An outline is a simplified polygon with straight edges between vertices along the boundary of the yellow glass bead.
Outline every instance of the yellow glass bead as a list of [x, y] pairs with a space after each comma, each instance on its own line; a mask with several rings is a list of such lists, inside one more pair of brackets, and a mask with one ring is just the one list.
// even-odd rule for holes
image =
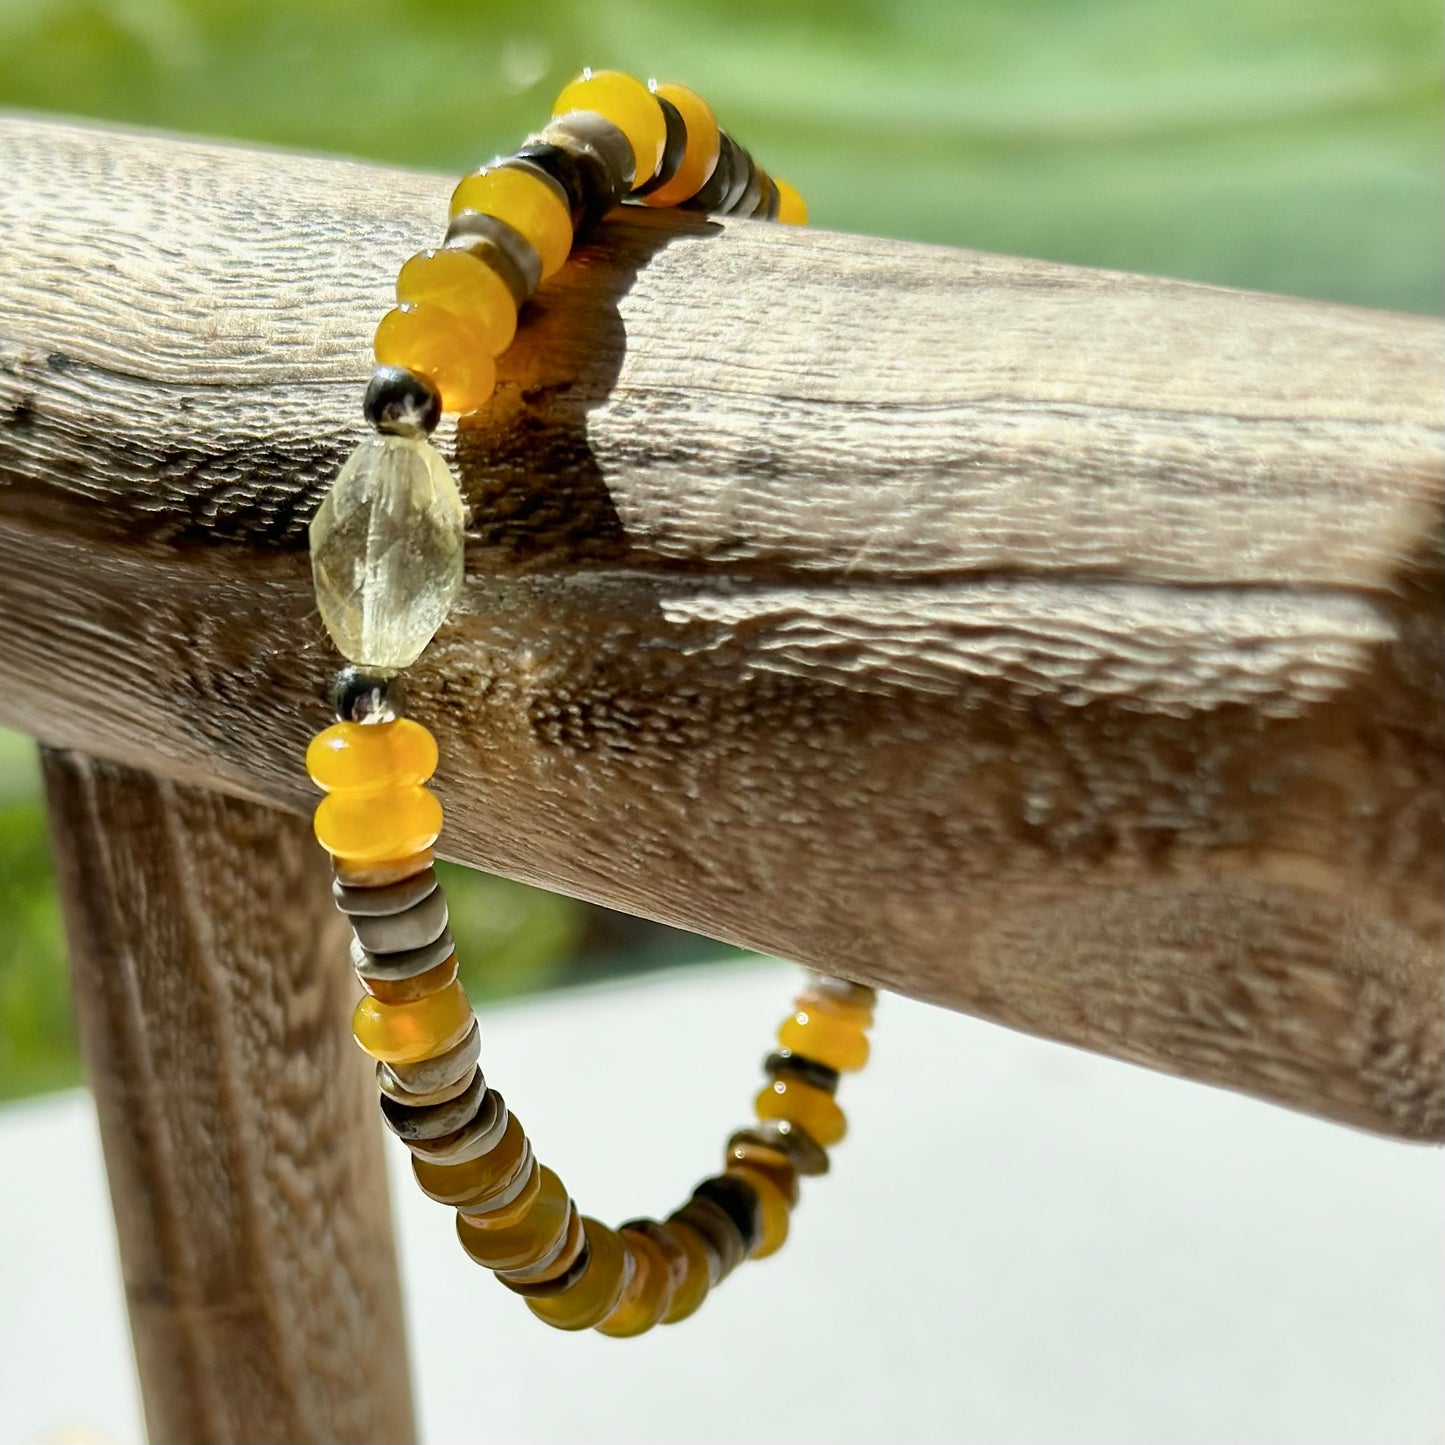
[[657, 207], [676, 206], [693, 197], [710, 177], [717, 163], [720, 151], [720, 131], [714, 112], [708, 103], [693, 90], [678, 84], [652, 82], [650, 88], [654, 94], [672, 104], [682, 117], [686, 130], [686, 145], [683, 157], [673, 177], [663, 186], [641, 198], [646, 205]]
[[774, 177], [774, 182], [779, 194], [779, 205], [777, 220], [786, 224], [805, 225], [808, 220], [808, 210], [805, 202], [796, 189], [788, 183]]
[[781, 1025], [777, 1034], [778, 1041], [783, 1047], [838, 1071], [856, 1071], [865, 1065], [869, 1057], [870, 1045], [863, 1025], [853, 1020], [823, 1011], [810, 1003], [806, 1008], [801, 1008]]
[[616, 1306], [630, 1278], [632, 1257], [616, 1232], [592, 1218], [583, 1216], [583, 1225], [590, 1250], [590, 1261], [581, 1278], [570, 1288], [557, 1296], [526, 1299], [529, 1309], [546, 1323], [562, 1330], [580, 1330], [594, 1327], [609, 1315]]
[[413, 1063], [436, 1056], [460, 1042], [471, 1028], [473, 1015], [466, 993], [458, 981], [443, 990], [409, 1004], [386, 1005], [367, 995], [360, 1000], [353, 1015], [353, 1033], [359, 1045], [373, 1058], [389, 1063]]
[[434, 304], [405, 304], [388, 311], [377, 326], [373, 351], [378, 364], [405, 367], [428, 378], [439, 392], [444, 412], [469, 413], [484, 408], [495, 390], [495, 366], [487, 333], [479, 326]]
[[497, 356], [514, 340], [518, 311], [511, 292], [498, 273], [477, 256], [465, 250], [448, 248], [417, 253], [402, 266], [396, 285], [396, 296], [401, 303], [434, 305], [465, 320], [484, 334], [490, 355]]
[[596, 1327], [599, 1333], [612, 1337], [630, 1337], [642, 1334], [659, 1322], [670, 1302], [672, 1291], [672, 1271], [669, 1258], [654, 1240], [642, 1233], [624, 1228], [619, 1233], [632, 1258], [633, 1273], [616, 1307]]
[[424, 1193], [437, 1202], [462, 1208], [470, 1204], [480, 1204], [516, 1177], [528, 1149], [525, 1131], [513, 1113], [508, 1119], [503, 1136], [492, 1150], [478, 1158], [452, 1165], [438, 1164], [413, 1156], [412, 1165], [414, 1177]]
[[326, 796], [317, 807], [314, 817], [314, 829], [318, 842], [335, 857], [355, 862], [379, 861], [431, 847], [439, 835], [443, 820], [441, 805], [433, 793], [424, 787], [413, 786], [383, 790], [359, 792], [350, 790]]
[[825, 1091], [792, 1079], [778, 1078], [762, 1089], [755, 1098], [755, 1107], [759, 1119], [784, 1119], [798, 1125], [818, 1144], [828, 1147], [840, 1141], [846, 1133], [846, 1118], [833, 1097]]
[[666, 141], [666, 120], [654, 95], [638, 80], [621, 72], [584, 70], [581, 75], [562, 90], [552, 108], [552, 116], [561, 116], [573, 111], [590, 111], [601, 115], [624, 132], [633, 151], [635, 170], [629, 186], [636, 188], [651, 179], [661, 163]]
[[679, 1322], [693, 1314], [699, 1308], [709, 1292], [712, 1282], [712, 1267], [710, 1251], [700, 1235], [690, 1225], [680, 1221], [668, 1223], [666, 1227], [686, 1255], [686, 1272], [681, 1282], [674, 1285], [671, 1301], [663, 1314], [663, 1323], [668, 1324]]
[[786, 1194], [769, 1174], [747, 1166], [730, 1164], [725, 1172], [743, 1180], [752, 1187], [758, 1198], [761, 1226], [759, 1236], [751, 1252], [750, 1258], [761, 1259], [775, 1253], [785, 1241], [788, 1235], [790, 1219], [790, 1203]]
[[447, 987], [457, 979], [459, 965], [457, 956], [454, 952], [450, 957], [434, 967], [410, 978], [399, 980], [384, 980], [361, 977], [360, 981], [368, 994], [382, 1004], [395, 1005], [416, 1002]]
[[463, 178], [452, 194], [449, 213], [454, 217], [464, 211], [478, 211], [504, 221], [524, 237], [539, 253], [543, 278], [553, 275], [567, 260], [573, 240], [571, 214], [565, 200], [547, 180], [527, 170], [502, 165], [482, 169]]
[[457, 1219], [457, 1232], [464, 1249], [474, 1261], [494, 1270], [524, 1269], [546, 1257], [560, 1242], [569, 1225], [570, 1200], [566, 1188], [552, 1170], [542, 1166], [538, 1168], [539, 1186], [525, 1212], [507, 1224], [489, 1223], [486, 1216], [470, 1216], [459, 1212]]
[[433, 777], [439, 758], [436, 741], [425, 727], [410, 719], [400, 718], [388, 723], [364, 724], [340, 722], [316, 734], [307, 747], [306, 768], [314, 784], [326, 792], [343, 790], [378, 791], [421, 784]]

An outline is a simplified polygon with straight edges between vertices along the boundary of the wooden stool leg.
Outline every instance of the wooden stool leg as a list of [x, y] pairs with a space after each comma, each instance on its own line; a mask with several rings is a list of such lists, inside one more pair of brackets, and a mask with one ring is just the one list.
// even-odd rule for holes
[[344, 924], [330, 903], [326, 864], [303, 819], [71, 752], [45, 750], [43, 762], [82, 1042], [98, 1109], [148, 1431], [156, 1442], [396, 1442], [414, 1439], [401, 1306], [380, 1135], [368, 1066], [348, 1034], [353, 985], [345, 963]]

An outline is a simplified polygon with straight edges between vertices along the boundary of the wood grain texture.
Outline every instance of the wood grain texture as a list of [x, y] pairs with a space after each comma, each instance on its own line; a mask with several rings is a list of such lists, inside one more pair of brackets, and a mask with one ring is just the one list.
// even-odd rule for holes
[[388, 1442], [413, 1440], [400, 1298], [373, 1081], [348, 1029], [355, 984], [343, 964], [345, 927], [330, 903], [326, 868], [303, 821], [266, 807], [67, 752], [44, 750], [43, 761], [82, 1041], [99, 1115], [148, 1432], [156, 1443]]
[[[1006, 1024], [1404, 1138], [1442, 1136], [1441, 325], [1431, 320], [825, 232], [643, 215], [613, 221], [532, 302], [491, 411], [444, 435], [473, 512], [465, 602], [410, 679], [411, 709], [440, 735], [448, 852], [463, 861], [973, 1012]], [[310, 598], [304, 526], [355, 438], [370, 335], [402, 258], [439, 236], [450, 182], [436, 177], [12, 119], [0, 124], [0, 646], [8, 670], [2, 717], [38, 736], [298, 809], [311, 802], [298, 761], [333, 663]]]

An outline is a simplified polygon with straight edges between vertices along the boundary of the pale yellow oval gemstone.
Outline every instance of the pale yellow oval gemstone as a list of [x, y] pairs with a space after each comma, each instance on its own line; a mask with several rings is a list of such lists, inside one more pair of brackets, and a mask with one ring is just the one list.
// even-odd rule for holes
[[376, 435], [362, 442], [348, 459], [310, 525], [310, 549], [317, 602], [321, 617], [338, 650], [351, 662], [369, 670], [390, 674], [415, 662], [445, 620], [462, 584], [464, 543], [464, 511], [458, 489], [445, 460], [426, 440], [396, 435]]

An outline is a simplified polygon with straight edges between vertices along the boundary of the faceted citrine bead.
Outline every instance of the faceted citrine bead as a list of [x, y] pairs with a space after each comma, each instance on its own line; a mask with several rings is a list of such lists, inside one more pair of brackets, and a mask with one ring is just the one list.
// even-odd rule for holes
[[532, 245], [540, 256], [542, 277], [553, 275], [566, 262], [573, 240], [571, 214], [563, 194], [545, 178], [525, 169], [503, 165], [485, 168], [465, 177], [457, 186], [450, 202], [450, 214], [454, 217], [465, 211], [477, 211], [506, 222]]
[[540, 1187], [522, 1216], [507, 1223], [489, 1223], [486, 1216], [457, 1215], [457, 1231], [463, 1247], [473, 1260], [493, 1270], [525, 1269], [541, 1260], [558, 1245], [568, 1226], [570, 1201], [565, 1187], [554, 1172], [544, 1166], [539, 1166]]
[[431, 847], [440, 833], [443, 819], [441, 804], [426, 787], [413, 786], [380, 791], [355, 792], [351, 790], [327, 795], [316, 808], [313, 827], [319, 844], [336, 857], [358, 863], [384, 860]]
[[525, 1133], [517, 1117], [513, 1113], [508, 1119], [503, 1135], [494, 1148], [482, 1156], [459, 1164], [443, 1165], [413, 1157], [412, 1164], [414, 1176], [424, 1193], [437, 1202], [462, 1208], [474, 1204], [480, 1204], [516, 1177], [528, 1149]]
[[720, 150], [720, 131], [715, 115], [708, 103], [694, 91], [679, 84], [664, 83], [651, 86], [655, 95], [669, 102], [679, 111], [686, 128], [686, 146], [682, 160], [672, 178], [665, 184], [641, 198], [648, 206], [665, 207], [678, 205], [694, 196], [711, 175], [717, 163]]
[[315, 735], [308, 746], [306, 758], [307, 771], [315, 785], [327, 792], [350, 790], [373, 791], [423, 784], [433, 776], [438, 762], [438, 746], [429, 731], [420, 724], [404, 717], [391, 722], [374, 724], [338, 723]]
[[475, 322], [430, 303], [408, 303], [388, 311], [378, 325], [374, 341], [374, 355], [380, 365], [403, 367], [427, 377], [439, 392], [444, 412], [470, 413], [486, 406], [495, 388], [495, 363], [488, 333]]
[[667, 124], [656, 98], [639, 80], [620, 72], [588, 70], [562, 90], [554, 103], [551, 114], [561, 116], [573, 111], [590, 111], [601, 115], [621, 130], [631, 146], [635, 163], [635, 171], [630, 183], [635, 188], [650, 179], [658, 169], [665, 148]]
[[840, 1004], [838, 1012], [826, 1007], [821, 1001], [804, 997], [799, 1000], [800, 1007], [778, 1030], [777, 1039], [783, 1047], [837, 1071], [854, 1071], [862, 1068], [868, 1060], [870, 1045], [865, 1031], [867, 1014]]
[[760, 1259], [775, 1253], [787, 1239], [790, 1217], [790, 1201], [773, 1177], [761, 1171], [742, 1165], [730, 1164], [725, 1172], [742, 1179], [752, 1187], [758, 1198], [760, 1225], [759, 1237], [753, 1247], [750, 1258]]
[[788, 183], [775, 177], [774, 182], [779, 194], [779, 208], [777, 218], [780, 222], [796, 225], [805, 225], [808, 219], [808, 209], [802, 197], [795, 188]]
[[828, 1147], [840, 1141], [846, 1133], [846, 1119], [834, 1098], [824, 1091], [791, 1079], [777, 1078], [757, 1094], [754, 1102], [759, 1119], [784, 1119], [801, 1126], [818, 1144]]
[[614, 1310], [630, 1277], [632, 1258], [616, 1232], [592, 1218], [584, 1216], [583, 1223], [590, 1252], [588, 1268], [575, 1285], [555, 1297], [527, 1298], [528, 1308], [546, 1323], [563, 1330], [583, 1330], [596, 1326]]
[[323, 622], [340, 652], [357, 666], [387, 675], [406, 667], [417, 658], [446, 619], [462, 582], [465, 514], [450, 468], [434, 447], [419, 437], [379, 434], [360, 443], [348, 459], [310, 524], [310, 550], [317, 603]]
[[454, 982], [443, 990], [411, 1003], [391, 1005], [383, 1004], [368, 995], [360, 999], [353, 1016], [353, 1032], [359, 1045], [373, 1058], [388, 1063], [410, 1063], [433, 1057], [452, 1047], [464, 1038], [472, 1025], [473, 1014], [465, 992], [460, 983]]
[[454, 953], [439, 965], [407, 979], [395, 980], [370, 979], [363, 976], [360, 980], [366, 992], [380, 1004], [393, 1005], [414, 1003], [446, 988], [458, 978], [458, 956]]
[[685, 1222], [675, 1221], [667, 1224], [666, 1228], [684, 1253], [686, 1261], [686, 1271], [680, 1283], [675, 1284], [670, 1302], [663, 1315], [663, 1322], [667, 1324], [679, 1322], [694, 1313], [701, 1306], [711, 1287], [713, 1268], [708, 1247], [700, 1235]]
[[410, 258], [402, 267], [395, 287], [398, 300], [403, 303], [434, 305], [466, 320], [481, 332], [493, 357], [509, 346], [516, 332], [517, 308], [511, 292], [498, 273], [477, 256], [465, 250], [449, 249], [423, 251]]
[[658, 1323], [670, 1302], [672, 1291], [672, 1273], [669, 1258], [655, 1241], [645, 1234], [624, 1228], [619, 1233], [633, 1261], [632, 1275], [616, 1307], [596, 1327], [600, 1333], [613, 1337], [630, 1337], [644, 1333]]

